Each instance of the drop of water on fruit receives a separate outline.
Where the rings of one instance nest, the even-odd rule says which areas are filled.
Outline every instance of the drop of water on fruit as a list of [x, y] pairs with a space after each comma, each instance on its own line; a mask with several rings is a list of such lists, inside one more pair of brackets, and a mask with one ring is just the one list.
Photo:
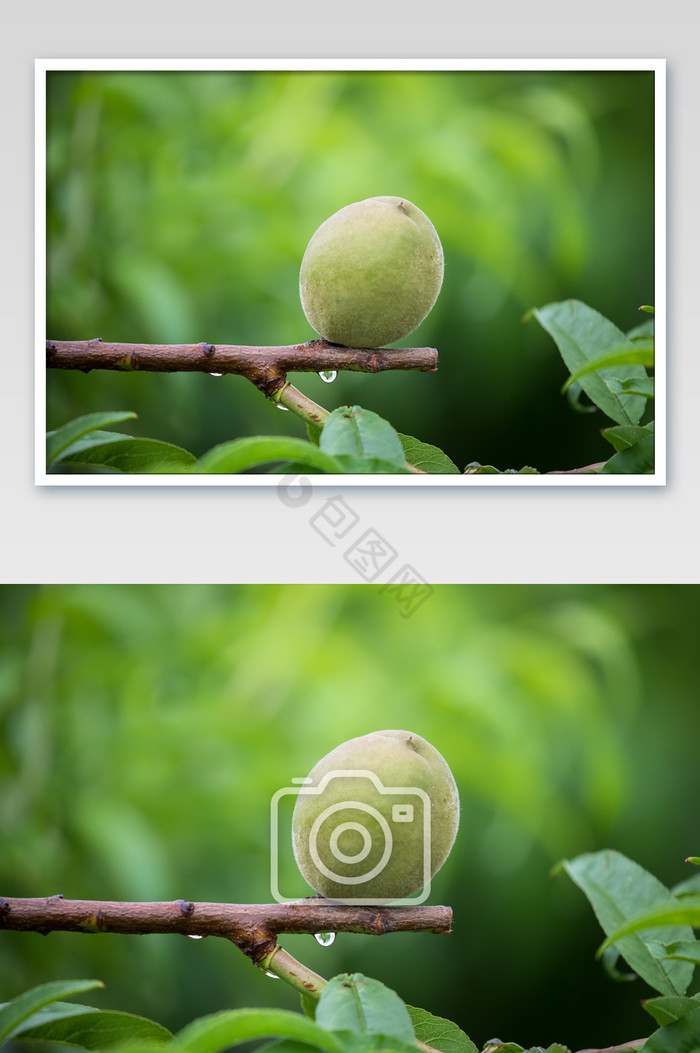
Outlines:
[[188, 938], [190, 938], [196, 940], [200, 940], [204, 938], [204, 936], [203, 935], [193, 934], [188, 934]]
[[221, 373], [210, 373], [209, 375], [213, 377], [220, 377], [224, 375]]
[[328, 383], [332, 383], [336, 379], [337, 375], [337, 371], [327, 370], [319, 372], [319, 376], [324, 382]]
[[274, 979], [278, 979], [279, 978], [275, 973], [265, 970], [265, 975], [269, 977]]
[[335, 939], [335, 932], [322, 932], [314, 934], [317, 941], [321, 946], [326, 947], [332, 945]]
[[275, 403], [277, 409], [287, 412], [285, 411], [289, 411], [287, 407], [282, 405], [279, 403]]

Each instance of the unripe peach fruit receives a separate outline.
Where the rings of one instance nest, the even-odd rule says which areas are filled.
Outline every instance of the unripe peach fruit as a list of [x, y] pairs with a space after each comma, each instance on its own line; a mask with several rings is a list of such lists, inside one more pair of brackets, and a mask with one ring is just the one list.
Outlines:
[[441, 754], [421, 736], [402, 730], [383, 730], [352, 739], [334, 749], [314, 766], [297, 799], [292, 820], [293, 847], [299, 869], [310, 886], [326, 898], [344, 902], [363, 899], [388, 902], [409, 897], [423, 889], [447, 858], [456, 836], [459, 820], [459, 796], [453, 775]]
[[444, 269], [443, 250], [436, 230], [426, 215], [408, 200], [396, 197], [374, 197], [345, 206], [324, 222], [313, 235], [303, 257], [300, 273], [300, 293], [303, 310], [313, 329], [329, 342], [351, 347], [374, 348], [389, 344], [413, 332], [432, 309], [441, 287]]

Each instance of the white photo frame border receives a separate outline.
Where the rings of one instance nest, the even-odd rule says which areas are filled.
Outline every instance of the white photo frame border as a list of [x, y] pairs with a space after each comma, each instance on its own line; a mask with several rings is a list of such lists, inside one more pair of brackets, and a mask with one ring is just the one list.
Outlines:
[[664, 486], [666, 482], [666, 140], [666, 59], [660, 58], [581, 59], [524, 59], [371, 59], [367, 58], [339, 59], [144, 59], [128, 58], [112, 59], [35, 59], [35, 485], [40, 486], [280, 486], [280, 475], [158, 475], [154, 474], [92, 475], [54, 475], [47, 473], [45, 451], [46, 395], [46, 80], [48, 72], [59, 71], [336, 71], [372, 70], [393, 71], [641, 71], [654, 72], [654, 89], [655, 379], [655, 472], [649, 475], [549, 474], [470, 475], [313, 475], [314, 486], [467, 487]]

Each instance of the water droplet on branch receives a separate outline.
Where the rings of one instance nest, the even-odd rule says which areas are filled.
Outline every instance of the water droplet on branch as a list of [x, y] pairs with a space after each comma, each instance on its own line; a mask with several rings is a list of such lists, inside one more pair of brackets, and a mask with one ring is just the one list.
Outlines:
[[220, 377], [224, 375], [221, 373], [210, 373], [209, 375], [213, 377]]
[[319, 376], [324, 382], [328, 383], [332, 383], [336, 379], [337, 375], [337, 371], [327, 370], [319, 372]]
[[187, 934], [189, 939], [190, 938], [196, 940], [200, 940], [204, 938], [204, 936], [203, 935], [195, 934]]
[[331, 946], [335, 939], [335, 932], [322, 932], [314, 934], [316, 940], [321, 946], [326, 947]]

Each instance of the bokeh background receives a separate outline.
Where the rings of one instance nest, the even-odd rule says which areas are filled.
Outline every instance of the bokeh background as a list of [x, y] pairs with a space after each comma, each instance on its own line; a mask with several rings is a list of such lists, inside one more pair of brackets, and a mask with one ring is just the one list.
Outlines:
[[[552, 880], [549, 869], [561, 858], [611, 846], [633, 858], [671, 885], [691, 875], [684, 858], [699, 851], [697, 744], [700, 740], [697, 632], [700, 592], [697, 586], [441, 586], [408, 620], [391, 594], [357, 586], [4, 586], [0, 592], [0, 895], [76, 898], [269, 902], [269, 812], [271, 795], [346, 738], [389, 727], [421, 733], [443, 753], [454, 771], [462, 802], [462, 825], [454, 850], [433, 883], [430, 901], [454, 906], [454, 934], [341, 935], [326, 949], [309, 936], [284, 937], [283, 946], [323, 976], [359, 970], [395, 988], [406, 1001], [457, 1021], [479, 1045], [496, 1036], [528, 1046], [560, 1041], [574, 1049], [618, 1044], [652, 1030], [638, 1002], [652, 993], [640, 983], [613, 984], [593, 957], [602, 936], [585, 898], [564, 875]], [[297, 997], [286, 984], [267, 978], [225, 940], [0, 932], [0, 1002], [31, 985], [57, 979], [96, 977], [107, 982], [97, 1004], [152, 1016], [174, 1029], [200, 1014], [251, 1004], [297, 1009]]]
[[[551, 339], [534, 323], [522, 325], [527, 309], [572, 296], [588, 303], [626, 331], [639, 323], [638, 305], [654, 302], [654, 74], [646, 71], [393, 71], [87, 72], [54, 71], [47, 73], [47, 336], [53, 339], [102, 339], [150, 343], [296, 343], [315, 337], [298, 302], [298, 270], [305, 247], [319, 223], [348, 203], [375, 195], [405, 196], [429, 214], [444, 245], [446, 268], [442, 293], [427, 320], [401, 345], [438, 347], [438, 374], [341, 374], [331, 387], [312, 373], [289, 378], [327, 408], [358, 403], [385, 416], [398, 430], [443, 448], [462, 470], [471, 460], [512, 469], [528, 464], [544, 471], [573, 468], [607, 457], [612, 450], [598, 432], [609, 422], [599, 414], [575, 413], [559, 391], [568, 374]], [[199, 455], [215, 444], [246, 434], [304, 433], [301, 422], [278, 412], [243, 377], [48, 372], [48, 427], [53, 428], [86, 411], [128, 409], [139, 413], [132, 433], [174, 442]]]

